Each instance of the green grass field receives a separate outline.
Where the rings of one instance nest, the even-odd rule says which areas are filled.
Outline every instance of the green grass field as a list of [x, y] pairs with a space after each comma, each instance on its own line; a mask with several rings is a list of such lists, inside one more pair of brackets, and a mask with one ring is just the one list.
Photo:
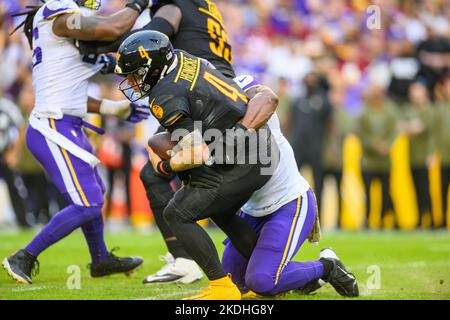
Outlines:
[[[334, 248], [349, 270], [353, 272], [359, 281], [361, 299], [450, 299], [450, 232], [417, 232], [411, 233], [373, 232], [359, 233], [341, 232], [339, 233], [325, 233], [323, 239], [318, 247], [305, 243], [294, 260], [303, 261], [317, 259], [320, 249], [329, 246]], [[113, 299], [145, 299], [168, 300], [179, 299], [195, 293], [207, 284], [206, 278], [192, 285], [155, 285], [145, 286], [140, 282], [145, 276], [158, 270], [163, 264], [157, 257], [165, 253], [165, 247], [159, 234], [120, 233], [107, 235], [107, 242], [110, 248], [120, 246], [119, 255], [141, 255], [145, 260], [143, 267], [129, 278], [122, 275], [116, 275], [99, 279], [90, 278], [86, 265], [89, 261], [87, 246], [80, 232], [76, 232], [49, 249], [40, 256], [40, 274], [34, 278], [34, 284], [29, 286], [19, 285], [12, 281], [3, 269], [0, 270], [0, 299], [90, 299], [94, 300]], [[32, 238], [34, 232], [4, 233], [0, 234], [0, 255], [1, 259], [22, 247]], [[276, 299], [342, 299], [330, 285], [326, 285], [314, 295], [304, 296], [292, 293]], [[81, 272], [80, 289], [69, 289], [67, 285], [71, 278], [67, 270], [72, 265], [80, 267]], [[217, 231], [210, 231], [212, 237], [221, 251], [223, 234]]]

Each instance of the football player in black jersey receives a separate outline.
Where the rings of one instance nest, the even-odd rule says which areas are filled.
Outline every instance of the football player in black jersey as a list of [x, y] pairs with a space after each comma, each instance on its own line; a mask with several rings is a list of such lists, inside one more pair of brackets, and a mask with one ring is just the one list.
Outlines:
[[[235, 75], [231, 64], [232, 60], [231, 49], [221, 16], [217, 8], [213, 2], [208, 0], [158, 0], [151, 8], [152, 20], [142, 29], [159, 31], [169, 36], [174, 48], [183, 50], [209, 61], [224, 75], [231, 78]], [[162, 215], [164, 209], [174, 193], [169, 181], [178, 181], [176, 175], [172, 174], [162, 175], [154, 171], [150, 161], [141, 170], [141, 178], [147, 193], [154, 216], [156, 224], [161, 232], [168, 248], [169, 253], [164, 257], [168, 264], [155, 274], [150, 275], [143, 280], [144, 283], [166, 283], [175, 282], [187, 284], [202, 278], [202, 274], [196, 265], [165, 222]], [[247, 128], [258, 128], [269, 119], [277, 105], [277, 97], [269, 88], [262, 86], [255, 86], [247, 92], [247, 97], [251, 98], [247, 112], [240, 123]], [[120, 44], [131, 33], [127, 33], [117, 41], [111, 43], [87, 42], [79, 42], [79, 48], [82, 53], [103, 53], [117, 50]]]
[[[177, 191], [164, 209], [163, 215], [170, 228], [187, 252], [203, 270], [210, 281], [210, 286], [200, 294], [190, 299], [241, 299], [241, 293], [224, 271], [213, 243], [206, 232], [196, 222], [201, 219], [210, 218], [226, 233], [241, 255], [249, 259], [257, 240], [256, 232], [236, 213], [255, 191], [262, 187], [271, 177], [271, 169], [277, 168], [278, 150], [270, 135], [270, 130], [261, 130], [251, 133], [249, 139], [256, 137], [256, 146], [244, 143], [245, 162], [222, 162], [213, 143], [197, 139], [196, 133], [206, 134], [210, 130], [215, 130], [221, 135], [214, 140], [216, 146], [221, 145], [220, 140], [237, 126], [240, 119], [245, 115], [248, 101], [245, 95], [234, 82], [200, 59], [185, 52], [173, 49], [168, 37], [156, 31], [140, 31], [127, 38], [121, 45], [117, 54], [116, 73], [128, 77], [121, 83], [120, 88], [131, 102], [149, 96], [151, 112], [164, 128], [174, 135], [178, 135], [181, 148], [168, 160], [163, 161], [149, 149], [153, 169], [161, 174], [171, 173], [184, 173], [184, 186]], [[261, 150], [266, 150], [268, 158], [261, 159]], [[210, 163], [211, 154], [215, 155], [216, 162]], [[258, 156], [252, 159], [252, 152]]]

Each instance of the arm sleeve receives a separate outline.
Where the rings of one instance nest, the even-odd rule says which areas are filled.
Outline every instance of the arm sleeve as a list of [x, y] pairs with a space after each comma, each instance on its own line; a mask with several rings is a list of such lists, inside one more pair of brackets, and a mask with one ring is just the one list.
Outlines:
[[116, 52], [123, 41], [129, 36], [139, 31], [146, 30], [153, 30], [158, 31], [165, 34], [170, 38], [174, 33], [173, 27], [171, 25], [166, 19], [160, 17], [156, 17], [141, 29], [133, 30], [124, 34], [117, 40], [113, 42], [95, 41], [80, 41], [76, 44], [81, 54], [88, 54], [93, 53], [98, 54], [112, 52]]
[[161, 17], [154, 17], [148, 24], [143, 27], [143, 29], [147, 30], [151, 30], [158, 31], [165, 34], [166, 35], [170, 38], [174, 35], [174, 30], [171, 24], [165, 19]]

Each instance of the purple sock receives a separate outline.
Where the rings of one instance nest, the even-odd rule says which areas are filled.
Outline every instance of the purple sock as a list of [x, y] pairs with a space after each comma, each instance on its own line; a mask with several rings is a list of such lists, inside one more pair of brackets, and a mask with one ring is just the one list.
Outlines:
[[76, 229], [81, 226], [100, 215], [101, 217], [101, 208], [97, 207], [83, 207], [75, 205], [70, 205], [56, 214], [34, 239], [25, 247], [25, 250], [31, 254], [37, 257], [39, 254], [50, 246], [71, 233]]
[[323, 276], [323, 265], [320, 261], [302, 262], [298, 262], [290, 261], [286, 266], [281, 273], [277, 284], [272, 293], [275, 294], [292, 290], [300, 288], [312, 280], [320, 278]]
[[95, 219], [87, 223], [82, 226], [82, 230], [88, 245], [92, 260], [92, 264], [95, 264], [103, 260], [109, 256], [106, 245], [104, 239], [104, 228], [103, 219], [101, 215]]

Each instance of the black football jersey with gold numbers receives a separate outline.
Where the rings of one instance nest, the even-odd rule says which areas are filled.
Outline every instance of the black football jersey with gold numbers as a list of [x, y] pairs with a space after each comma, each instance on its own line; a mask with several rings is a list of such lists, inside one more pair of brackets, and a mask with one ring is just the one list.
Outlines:
[[177, 33], [171, 37], [171, 41], [175, 49], [183, 50], [195, 56], [203, 58], [209, 61], [221, 72], [227, 77], [234, 78], [235, 74], [232, 65], [232, 56], [231, 47], [228, 41], [228, 36], [225, 30], [222, 17], [214, 2], [209, 0], [172, 0], [180, 9], [182, 13], [182, 19]]
[[184, 51], [174, 50], [178, 58], [177, 66], [167, 75], [154, 86], [149, 97], [150, 108], [153, 115], [160, 123], [164, 127], [170, 130], [175, 123], [184, 116], [195, 121], [201, 121], [203, 131], [214, 128], [219, 130], [223, 133], [227, 129], [232, 128], [245, 114], [248, 102], [244, 92], [239, 88], [231, 78], [225, 77], [222, 73], [205, 63], [200, 59]]

